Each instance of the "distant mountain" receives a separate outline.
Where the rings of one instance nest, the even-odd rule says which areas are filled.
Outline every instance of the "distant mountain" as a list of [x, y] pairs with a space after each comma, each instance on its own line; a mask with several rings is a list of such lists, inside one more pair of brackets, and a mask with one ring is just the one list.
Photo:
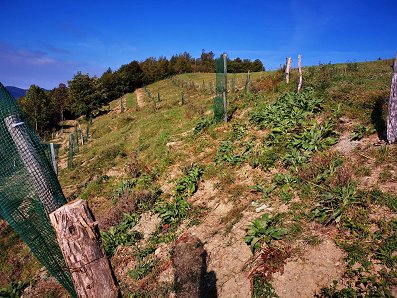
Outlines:
[[12, 86], [7, 86], [5, 87], [15, 99], [17, 99], [26, 95], [27, 90]]

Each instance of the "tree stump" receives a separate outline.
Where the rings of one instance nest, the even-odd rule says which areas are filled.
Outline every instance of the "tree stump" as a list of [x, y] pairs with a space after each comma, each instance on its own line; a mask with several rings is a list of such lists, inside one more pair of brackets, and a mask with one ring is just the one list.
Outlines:
[[393, 65], [393, 77], [392, 75], [390, 94], [388, 105], [387, 128], [387, 139], [388, 143], [393, 143], [396, 141], [397, 137], [397, 54]]
[[120, 293], [115, 281], [113, 273], [108, 259], [101, 244], [99, 230], [86, 201], [79, 199], [73, 201], [50, 213], [50, 220], [55, 230], [60, 247], [70, 271], [75, 288], [78, 297], [97, 298], [95, 297], [110, 298], [119, 297]]

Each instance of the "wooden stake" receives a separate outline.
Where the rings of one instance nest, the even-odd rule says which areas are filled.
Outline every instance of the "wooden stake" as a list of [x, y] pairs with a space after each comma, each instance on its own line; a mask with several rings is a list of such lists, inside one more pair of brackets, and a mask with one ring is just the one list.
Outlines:
[[224, 114], [224, 121], [226, 122], [228, 121], [227, 110], [227, 99], [226, 95], [227, 91], [227, 55], [225, 52], [223, 55], [224, 70], [224, 74], [223, 91], [223, 96]]
[[393, 143], [396, 141], [397, 137], [397, 53], [396, 56], [393, 66], [393, 74], [391, 82], [390, 95], [388, 104], [387, 127], [387, 140], [389, 143]]
[[54, 143], [50, 143], [50, 146], [51, 158], [54, 170], [56, 174], [57, 176], [58, 174], [57, 163], [56, 156], [55, 152]]
[[299, 94], [301, 88], [303, 79], [302, 76], [301, 61], [301, 56], [299, 53], [298, 58], [298, 63], [299, 79], [298, 90], [297, 90]]
[[292, 58], [288, 57], [287, 59], [286, 57], [286, 71], [285, 69], [286, 82], [288, 85], [289, 81], [289, 78], [292, 61]]
[[118, 288], [109, 262], [102, 247], [98, 227], [95, 221], [86, 201], [79, 199], [68, 203], [49, 214], [50, 219], [56, 233], [58, 242], [70, 271], [77, 295], [82, 298], [95, 298], [99, 297], [106, 298], [111, 298], [120, 297], [120, 293]]

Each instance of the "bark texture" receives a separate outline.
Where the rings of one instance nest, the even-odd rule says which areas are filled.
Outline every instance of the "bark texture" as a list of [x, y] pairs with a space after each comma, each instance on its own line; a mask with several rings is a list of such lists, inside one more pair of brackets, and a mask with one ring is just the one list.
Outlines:
[[397, 138], [397, 54], [393, 65], [393, 77], [392, 75], [390, 94], [388, 105], [387, 128], [387, 141], [390, 143], [395, 143], [395, 142]]
[[78, 199], [63, 206], [50, 214], [51, 222], [56, 232], [58, 242], [70, 271], [75, 288], [78, 297], [96, 297], [111, 298], [120, 296], [119, 290], [116, 284], [109, 261], [105, 254], [101, 244], [99, 230], [86, 201]]

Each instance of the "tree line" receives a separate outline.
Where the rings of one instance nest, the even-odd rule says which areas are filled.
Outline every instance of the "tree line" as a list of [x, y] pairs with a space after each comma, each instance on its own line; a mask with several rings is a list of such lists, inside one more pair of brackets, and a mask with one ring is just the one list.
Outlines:
[[[215, 56], [213, 52], [203, 50], [200, 58], [194, 58], [186, 52], [172, 56], [169, 60], [165, 57], [154, 58], [150, 57], [143, 61], [139, 62], [135, 60], [121, 66], [118, 70], [114, 71], [110, 68], [103, 73], [101, 77], [90, 76], [79, 71], [66, 84], [62, 83], [57, 87], [49, 91], [43, 89], [36, 85], [31, 85], [26, 95], [17, 101], [33, 127], [42, 135], [47, 133], [58, 126], [64, 119], [74, 119], [83, 115], [89, 117], [92, 112], [127, 93], [132, 92], [136, 89], [141, 87], [177, 74], [197, 72], [215, 72]], [[255, 60], [237, 58], [233, 60], [228, 59], [228, 73], [254, 72], [264, 70], [264, 66], [259, 59]]]

